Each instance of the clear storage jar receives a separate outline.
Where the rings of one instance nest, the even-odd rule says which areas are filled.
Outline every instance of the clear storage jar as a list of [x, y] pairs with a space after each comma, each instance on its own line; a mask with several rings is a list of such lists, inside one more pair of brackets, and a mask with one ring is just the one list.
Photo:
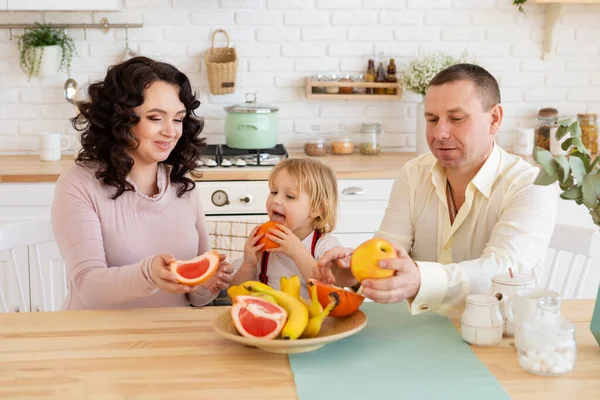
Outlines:
[[553, 108], [544, 108], [539, 110], [537, 118], [538, 118], [538, 122], [535, 128], [535, 146], [538, 146], [546, 150], [550, 151], [551, 132], [552, 128], [556, 126], [558, 111]]
[[306, 155], [311, 156], [323, 156], [327, 154], [327, 148], [325, 140], [322, 138], [317, 137], [315, 138], [309, 138], [304, 145], [304, 151]]
[[331, 150], [331, 154], [338, 155], [343, 155], [352, 154], [354, 151], [354, 144], [351, 137], [345, 136], [341, 136], [339, 137], [335, 137], [331, 139], [330, 146]]
[[598, 142], [599, 134], [598, 136], [597, 114], [578, 114], [577, 116], [580, 126], [582, 134], [581, 138], [584, 145], [592, 154], [598, 154]]
[[555, 376], [565, 374], [574, 368], [577, 356], [575, 333], [575, 325], [569, 321], [560, 317], [560, 299], [555, 297], [548, 297], [538, 300], [536, 318], [532, 321], [524, 321], [516, 337], [517, 356], [519, 365], [528, 372], [539, 375], [548, 376]]
[[359, 149], [360, 153], [366, 155], [378, 155], [381, 151], [381, 124], [377, 123], [365, 123], [361, 125], [361, 141]]

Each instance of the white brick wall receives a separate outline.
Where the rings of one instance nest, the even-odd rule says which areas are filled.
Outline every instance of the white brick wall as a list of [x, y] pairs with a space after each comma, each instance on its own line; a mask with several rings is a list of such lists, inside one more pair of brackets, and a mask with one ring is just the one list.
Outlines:
[[[384, 146], [410, 152], [415, 146], [416, 106], [421, 97], [407, 91], [400, 101], [318, 101], [305, 99], [303, 86], [305, 77], [317, 73], [363, 73], [368, 60], [383, 52], [385, 57], [395, 57], [399, 68], [416, 56], [439, 49], [457, 54], [466, 49], [500, 81], [505, 113], [501, 138], [518, 128], [535, 125], [537, 109], [549, 106], [558, 107], [562, 116], [571, 117], [580, 112], [600, 112], [600, 5], [565, 5], [556, 30], [555, 57], [549, 61], [540, 60], [544, 30], [544, 5], [527, 4], [527, 15], [521, 15], [509, 0], [124, 0], [125, 8], [118, 12], [0, 12], [0, 23], [63, 22], [98, 22], [105, 17], [115, 23], [144, 23], [144, 29], [129, 29], [130, 47], [146, 55], [172, 63], [187, 72], [203, 103], [197, 113], [207, 118], [205, 132], [211, 142], [223, 141], [224, 106], [244, 101], [245, 92], [256, 91], [260, 102], [272, 102], [279, 106], [281, 141], [291, 146], [300, 146], [307, 135], [317, 132], [328, 134], [335, 133], [343, 122], [351, 133], [357, 133], [362, 122], [382, 122], [384, 127]], [[62, 89], [66, 74], [29, 80], [19, 67], [16, 40], [10, 41], [8, 31], [0, 30], [0, 153], [34, 152], [37, 145], [36, 133], [53, 130], [74, 134], [67, 119], [73, 115], [73, 106], [64, 100]], [[82, 30], [71, 30], [80, 55], [73, 60], [72, 75], [83, 88], [89, 81], [101, 78], [107, 67], [119, 61], [124, 48], [125, 32], [121, 30], [104, 33], [99, 30], [88, 30], [86, 41]], [[209, 93], [203, 57], [210, 44], [212, 32], [219, 27], [227, 30], [239, 56], [238, 90], [234, 95], [216, 96]], [[221, 36], [216, 43], [223, 45]]]

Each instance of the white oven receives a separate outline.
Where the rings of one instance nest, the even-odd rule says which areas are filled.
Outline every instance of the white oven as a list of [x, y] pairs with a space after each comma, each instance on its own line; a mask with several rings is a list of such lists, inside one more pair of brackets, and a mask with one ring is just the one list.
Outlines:
[[205, 213], [208, 231], [211, 242], [211, 248], [227, 255], [232, 261], [243, 256], [244, 245], [253, 228], [268, 220], [265, 204], [269, 191], [267, 181], [201, 181], [196, 183]]

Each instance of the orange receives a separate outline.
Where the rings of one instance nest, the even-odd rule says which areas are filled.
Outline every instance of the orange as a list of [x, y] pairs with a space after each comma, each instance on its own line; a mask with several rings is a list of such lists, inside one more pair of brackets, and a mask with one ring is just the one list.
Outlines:
[[264, 243], [266, 245], [261, 250], [272, 249], [280, 246], [265, 236], [269, 233], [269, 229], [273, 229], [278, 230], [277, 225], [279, 223], [272, 221], [268, 221], [260, 226], [259, 230], [258, 230], [256, 235], [263, 234], [265, 235], [258, 241], [257, 245]]
[[170, 269], [172, 273], [174, 273], [178, 282], [190, 286], [196, 286], [212, 278], [217, 271], [219, 263], [219, 253], [215, 251], [210, 251], [190, 260], [177, 260], [170, 263]]
[[313, 285], [317, 287], [317, 295], [319, 303], [325, 308], [332, 301], [329, 297], [329, 293], [337, 293], [339, 300], [339, 304], [329, 312], [329, 316], [336, 317], [342, 317], [350, 315], [357, 311], [362, 304], [365, 298], [361, 295], [336, 286], [332, 285], [313, 279], [309, 279], [308, 284], [309, 287]]

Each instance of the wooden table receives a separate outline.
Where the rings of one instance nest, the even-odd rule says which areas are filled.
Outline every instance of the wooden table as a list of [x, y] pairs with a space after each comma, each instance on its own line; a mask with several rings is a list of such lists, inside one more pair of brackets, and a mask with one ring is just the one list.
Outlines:
[[[47, 313], [0, 314], [0, 398], [15, 399], [183, 399], [262, 399], [296, 399], [295, 387], [287, 356], [272, 354], [245, 347], [222, 338], [212, 331], [211, 322], [221, 308], [189, 309], [78, 311]], [[518, 366], [512, 339], [505, 339], [500, 347], [472, 349], [497, 378], [513, 399], [600, 399], [600, 350], [589, 329], [593, 306], [592, 300], [570, 300], [563, 303], [563, 316], [577, 324], [578, 361], [575, 370], [561, 377], [540, 377], [527, 373]]]

